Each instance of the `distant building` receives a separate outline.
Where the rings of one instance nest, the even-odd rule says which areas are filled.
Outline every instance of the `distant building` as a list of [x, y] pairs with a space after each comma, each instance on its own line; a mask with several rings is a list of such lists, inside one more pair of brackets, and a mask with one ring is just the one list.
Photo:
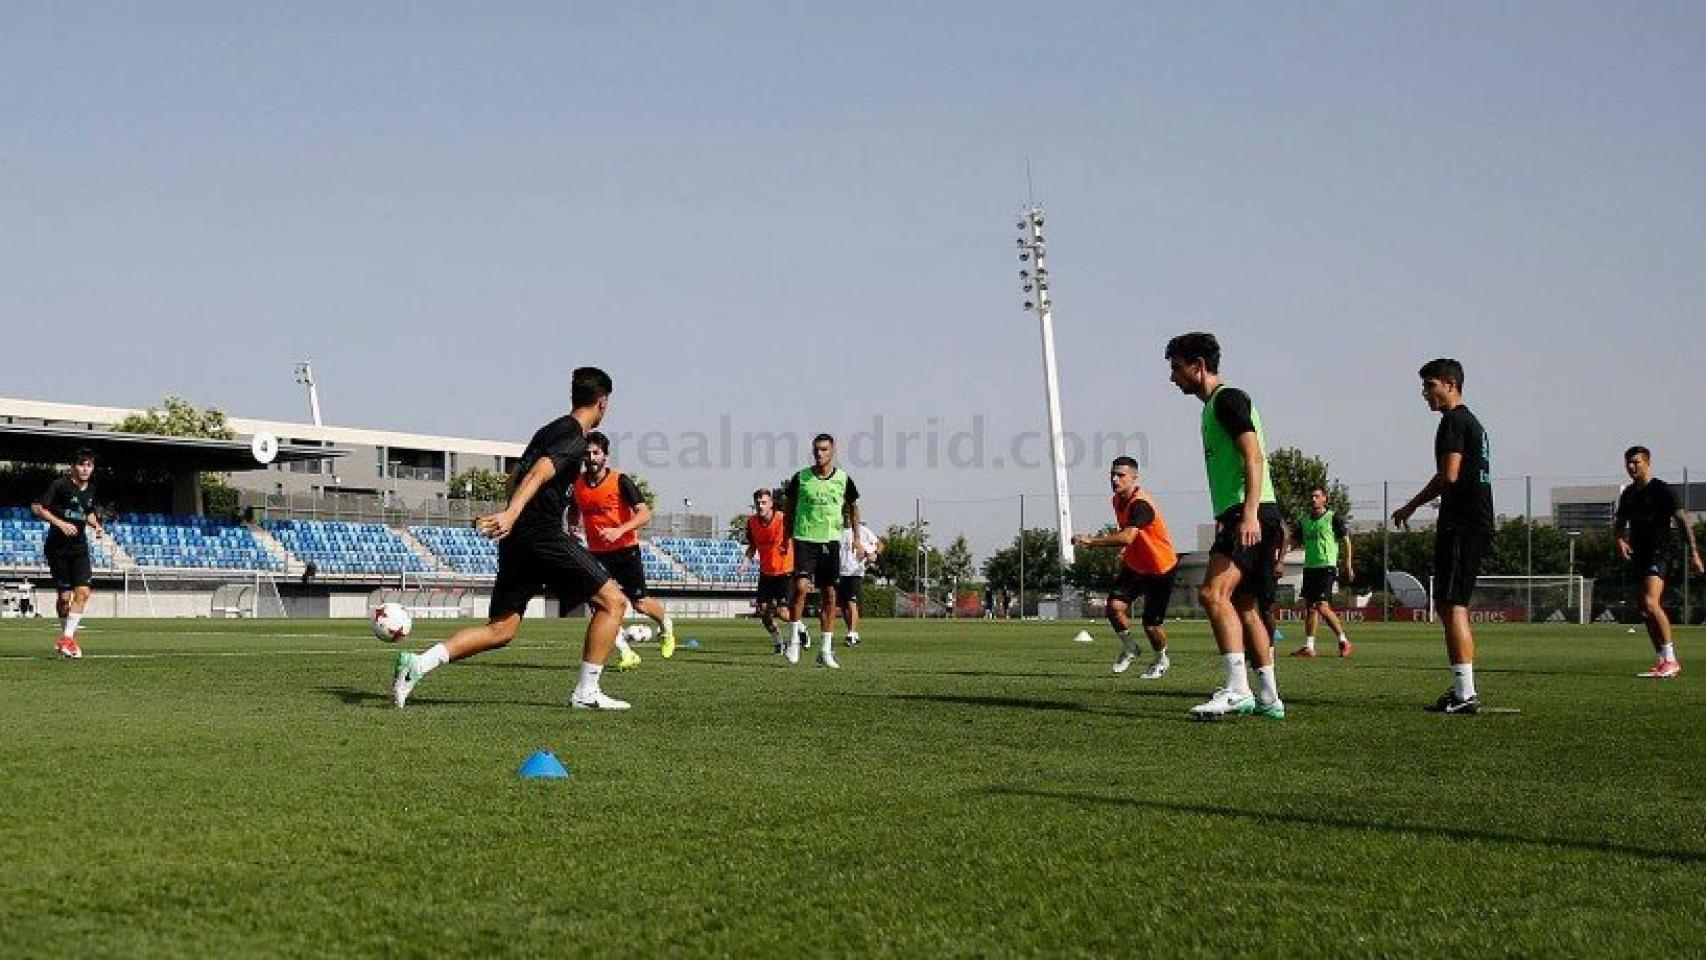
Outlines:
[[[1613, 526], [1616, 503], [1624, 484], [1602, 484], [1552, 488], [1551, 494], [1553, 526], [1566, 532], [1610, 531]], [[1693, 482], [1686, 484], [1672, 484], [1679, 500], [1690, 509], [1691, 517], [1697, 522], [1706, 519], [1706, 483]]]

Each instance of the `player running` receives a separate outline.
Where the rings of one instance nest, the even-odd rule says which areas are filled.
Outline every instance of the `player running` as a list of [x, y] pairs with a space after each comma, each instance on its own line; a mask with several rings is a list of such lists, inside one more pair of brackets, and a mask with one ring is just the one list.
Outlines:
[[787, 535], [785, 517], [775, 509], [774, 493], [770, 489], [760, 488], [752, 494], [754, 512], [746, 521], [746, 551], [740, 565], [743, 570], [755, 559], [759, 564], [759, 578], [757, 586], [756, 611], [772, 642], [774, 654], [784, 654], [786, 644], [779, 631], [776, 617], [778, 612], [786, 613], [790, 607], [789, 593], [793, 566], [792, 544]]
[[789, 664], [797, 664], [807, 632], [803, 619], [807, 595], [815, 584], [820, 593], [821, 644], [815, 660], [819, 665], [838, 670], [833, 648], [833, 632], [836, 619], [836, 588], [839, 577], [840, 539], [844, 524], [859, 525], [858, 490], [852, 479], [835, 465], [835, 442], [829, 434], [818, 434], [813, 441], [814, 465], [797, 472], [788, 482], [785, 494], [784, 527], [792, 541], [794, 558], [794, 593], [790, 619], [790, 636], [785, 651]]
[[1436, 474], [1418, 493], [1391, 515], [1397, 528], [1406, 529], [1410, 517], [1422, 505], [1440, 498], [1433, 563], [1434, 602], [1443, 623], [1447, 650], [1453, 673], [1453, 686], [1425, 709], [1429, 712], [1457, 715], [1477, 715], [1481, 708], [1474, 680], [1474, 640], [1468, 613], [1480, 564], [1490, 545], [1495, 524], [1490, 479], [1490, 441], [1486, 430], [1462, 400], [1464, 369], [1455, 359], [1441, 358], [1430, 361], [1419, 369], [1423, 396], [1430, 409], [1442, 414], [1434, 442]]
[[[585, 469], [574, 479], [573, 497], [586, 537], [587, 548], [616, 582], [635, 610], [656, 622], [660, 629], [660, 656], [671, 659], [677, 645], [672, 623], [663, 604], [649, 593], [638, 534], [652, 518], [652, 512], [633, 478], [609, 466], [609, 438], [595, 430], [586, 436]], [[642, 661], [620, 635], [616, 641], [620, 655], [617, 663], [618, 669], [632, 669]]]
[[1688, 514], [1669, 485], [1651, 474], [1651, 452], [1644, 446], [1632, 446], [1624, 454], [1625, 468], [1632, 481], [1620, 494], [1615, 512], [1614, 533], [1620, 555], [1630, 562], [1636, 582], [1636, 598], [1650, 640], [1659, 659], [1655, 666], [1638, 676], [1646, 678], [1673, 678], [1683, 670], [1675, 651], [1670, 620], [1661, 605], [1666, 579], [1670, 572], [1674, 546], [1673, 525], [1679, 524], [1685, 533], [1691, 567], [1696, 574], [1706, 573]]
[[1328, 493], [1322, 486], [1315, 486], [1310, 490], [1310, 509], [1298, 522], [1305, 553], [1302, 587], [1302, 596], [1305, 606], [1305, 643], [1292, 656], [1308, 658], [1316, 656], [1316, 631], [1319, 619], [1325, 619], [1337, 636], [1338, 656], [1349, 657], [1353, 647], [1341, 622], [1332, 609], [1330, 602], [1341, 557], [1347, 584], [1352, 580], [1353, 548], [1345, 520], [1328, 507]]
[[601, 369], [586, 367], [573, 371], [571, 412], [541, 427], [529, 441], [511, 478], [510, 502], [502, 512], [478, 518], [475, 525], [485, 536], [498, 541], [498, 568], [486, 624], [464, 629], [420, 654], [398, 652], [393, 679], [393, 698], [400, 709], [423, 678], [440, 666], [508, 645], [516, 635], [528, 604], [546, 587], [556, 593], [565, 610], [584, 604], [592, 609], [583, 644], [580, 674], [569, 704], [576, 709], [627, 710], [631, 704], [602, 693], [600, 679], [628, 604], [618, 584], [580, 542], [568, 533], [564, 524], [565, 511], [572, 502], [571, 488], [584, 460], [588, 432], [597, 427], [607, 411], [614, 384]]
[[[1226, 681], [1206, 702], [1191, 709], [1193, 718], [1208, 720], [1252, 714], [1278, 720], [1286, 715], [1279, 696], [1270, 640], [1262, 609], [1273, 600], [1275, 564], [1284, 534], [1266, 458], [1262, 420], [1246, 392], [1224, 385], [1217, 371], [1222, 351], [1213, 333], [1195, 332], [1174, 337], [1165, 348], [1172, 381], [1181, 391], [1202, 400], [1201, 432], [1217, 532], [1200, 594], [1225, 665]], [[1256, 662], [1261, 689], [1252, 694], [1246, 667], [1246, 654]]]
[[1114, 674], [1124, 674], [1136, 659], [1139, 650], [1130, 630], [1129, 608], [1140, 596], [1143, 601], [1141, 621], [1154, 657], [1139, 679], [1152, 680], [1163, 678], [1170, 667], [1164, 623], [1177, 572], [1177, 555], [1158, 507], [1139, 484], [1139, 469], [1136, 459], [1122, 455], [1112, 461], [1110, 469], [1111, 502], [1116, 519], [1116, 532], [1099, 535], [1074, 535], [1074, 545], [1096, 547], [1113, 546], [1121, 548], [1119, 571], [1108, 595], [1107, 617], [1123, 646], [1111, 669]]
[[45, 492], [32, 503], [30, 512], [50, 525], [44, 541], [44, 553], [57, 596], [56, 609], [60, 622], [60, 635], [54, 651], [60, 658], [79, 659], [84, 655], [76, 637], [92, 592], [92, 567], [87, 530], [92, 527], [97, 535], [104, 533], [96, 509], [92, 478], [95, 467], [95, 454], [85, 447], [74, 451], [70, 472], [54, 479]]
[[849, 525], [843, 529], [840, 541], [839, 577], [837, 583], [836, 597], [849, 630], [845, 642], [848, 647], [860, 645], [860, 610], [863, 580], [869, 564], [874, 562], [887, 546], [869, 526], [849, 520]]

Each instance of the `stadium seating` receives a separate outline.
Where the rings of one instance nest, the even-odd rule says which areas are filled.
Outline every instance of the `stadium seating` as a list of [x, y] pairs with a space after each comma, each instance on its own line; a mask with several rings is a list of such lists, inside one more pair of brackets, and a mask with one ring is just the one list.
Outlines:
[[376, 574], [421, 573], [430, 571], [428, 563], [411, 549], [403, 539], [386, 526], [379, 524], [308, 520], [267, 520], [263, 525], [289, 552], [305, 562], [312, 562], [320, 572], [328, 574]]
[[476, 575], [494, 575], [497, 569], [497, 544], [470, 527], [410, 526], [409, 532], [431, 551], [443, 565], [458, 573]]
[[[480, 575], [494, 575], [497, 568], [497, 545], [470, 527], [410, 526], [409, 530], [443, 565], [458, 573]], [[686, 582], [687, 578], [650, 544], [641, 542], [642, 562], [647, 580], [654, 583]]]
[[755, 583], [758, 577], [757, 565], [751, 565], [744, 571], [738, 569], [745, 547], [735, 540], [700, 538], [658, 537], [654, 542], [658, 548], [666, 551], [691, 572], [699, 580], [718, 583]]
[[[46, 561], [43, 552], [43, 544], [48, 528], [45, 522], [37, 518], [25, 507], [0, 508], [0, 566], [45, 567]], [[111, 556], [98, 542], [90, 541], [91, 566], [96, 569], [113, 569], [115, 565]]]
[[124, 514], [106, 525], [117, 542], [139, 567], [193, 568], [198, 569], [283, 571], [285, 562], [267, 551], [248, 528], [232, 520], [205, 517], [152, 514]]

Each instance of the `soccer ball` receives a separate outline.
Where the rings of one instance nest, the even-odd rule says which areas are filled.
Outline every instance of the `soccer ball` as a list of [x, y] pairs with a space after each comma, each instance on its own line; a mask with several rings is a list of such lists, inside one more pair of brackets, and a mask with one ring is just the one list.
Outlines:
[[397, 642], [407, 637], [412, 629], [412, 617], [407, 609], [398, 603], [392, 602], [374, 608], [372, 622], [373, 634], [380, 640], [387, 643]]
[[653, 639], [653, 630], [651, 626], [643, 624], [638, 624], [626, 628], [627, 637], [630, 643], [647, 643]]

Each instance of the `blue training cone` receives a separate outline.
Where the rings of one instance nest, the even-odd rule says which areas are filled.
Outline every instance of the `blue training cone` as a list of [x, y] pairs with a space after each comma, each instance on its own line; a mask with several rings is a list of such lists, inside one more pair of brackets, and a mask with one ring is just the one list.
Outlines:
[[689, 650], [700, 650], [700, 645], [696, 638], [687, 638], [682, 644], [682, 648]]
[[524, 779], [566, 779], [571, 775], [550, 750], [539, 750], [530, 756], [518, 770], [518, 776]]

